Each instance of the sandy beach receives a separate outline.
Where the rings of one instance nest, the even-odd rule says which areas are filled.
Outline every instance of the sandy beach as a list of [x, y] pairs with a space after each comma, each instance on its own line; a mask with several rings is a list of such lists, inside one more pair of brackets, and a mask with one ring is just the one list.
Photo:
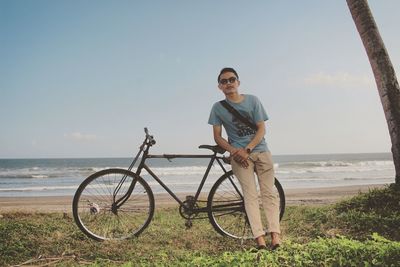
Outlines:
[[[383, 187], [385, 185], [357, 185], [355, 186], [343, 186], [326, 188], [292, 189], [285, 190], [286, 200], [286, 205], [321, 205], [333, 203], [358, 194], [360, 192], [368, 192], [370, 189]], [[13, 212], [71, 212], [72, 196], [63, 196], [59, 197], [0, 197], [0, 213]], [[155, 197], [156, 207], [170, 207], [177, 206], [177, 204], [173, 198], [167, 194], [156, 194]], [[179, 196], [182, 200], [186, 194], [180, 194]], [[206, 195], [202, 197], [205, 199]]]

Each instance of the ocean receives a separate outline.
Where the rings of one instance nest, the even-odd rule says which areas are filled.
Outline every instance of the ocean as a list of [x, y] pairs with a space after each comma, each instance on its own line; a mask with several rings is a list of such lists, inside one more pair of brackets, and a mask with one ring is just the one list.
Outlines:
[[[394, 182], [395, 172], [391, 153], [367, 153], [363, 154], [336, 154], [314, 155], [273, 155], [276, 175], [284, 189], [295, 188], [330, 187], [337, 186], [358, 185], [385, 184]], [[39, 196], [72, 196], [81, 182], [88, 176], [97, 171], [108, 168], [128, 168], [132, 160], [131, 158], [84, 158], [80, 159], [0, 159], [0, 197]], [[147, 163], [156, 174], [175, 192], [195, 192], [202, 178], [207, 166], [208, 160], [204, 159], [173, 159], [169, 161], [165, 159], [149, 159]], [[216, 180], [222, 173], [219, 166], [215, 162], [204, 188], [204, 192], [208, 191]], [[155, 193], [165, 192], [150, 175], [143, 171], [142, 176], [150, 185]]]

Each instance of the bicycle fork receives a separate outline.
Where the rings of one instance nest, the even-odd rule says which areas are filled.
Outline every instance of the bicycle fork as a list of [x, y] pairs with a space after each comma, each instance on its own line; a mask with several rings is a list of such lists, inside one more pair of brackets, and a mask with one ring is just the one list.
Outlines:
[[116, 197], [127, 177], [127, 175], [124, 175], [120, 182], [118, 184], [113, 193], [113, 202], [111, 208], [112, 213], [116, 215], [118, 215], [118, 210], [129, 198], [134, 189], [137, 182], [137, 178], [134, 178], [134, 179], [129, 187], [128, 191], [120, 198], [116, 200]]

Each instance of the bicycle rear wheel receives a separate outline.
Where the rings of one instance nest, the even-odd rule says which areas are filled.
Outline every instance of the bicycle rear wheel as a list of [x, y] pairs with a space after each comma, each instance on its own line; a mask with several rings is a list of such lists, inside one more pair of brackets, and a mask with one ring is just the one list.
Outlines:
[[[74, 219], [79, 228], [89, 237], [99, 241], [124, 239], [139, 235], [149, 224], [154, 213], [154, 196], [149, 186], [141, 177], [134, 173], [127, 170], [119, 169], [107, 169], [95, 173], [87, 178], [79, 187], [75, 194], [73, 201], [73, 213]], [[115, 201], [124, 196], [134, 184], [134, 187], [128, 199], [119, 208], [115, 208]], [[125, 179], [120, 188], [114, 197], [114, 193], [121, 179]]]
[[[242, 191], [238, 179], [234, 176], [232, 171], [229, 171], [218, 179], [216, 183], [213, 186], [208, 197], [208, 215], [210, 222], [218, 233], [227, 236], [238, 239], [254, 239], [245, 210]], [[279, 197], [280, 211], [280, 220], [284, 214], [285, 204], [285, 198], [283, 189], [278, 180], [275, 178], [275, 183], [276, 193]], [[261, 214], [264, 214], [261, 209]]]

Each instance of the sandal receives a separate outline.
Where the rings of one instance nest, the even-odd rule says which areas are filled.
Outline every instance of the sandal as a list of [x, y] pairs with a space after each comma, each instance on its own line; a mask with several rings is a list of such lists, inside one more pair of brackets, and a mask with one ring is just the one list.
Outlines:
[[271, 245], [270, 249], [273, 251], [277, 250], [280, 246], [279, 242], [278, 244], [272, 245]]

